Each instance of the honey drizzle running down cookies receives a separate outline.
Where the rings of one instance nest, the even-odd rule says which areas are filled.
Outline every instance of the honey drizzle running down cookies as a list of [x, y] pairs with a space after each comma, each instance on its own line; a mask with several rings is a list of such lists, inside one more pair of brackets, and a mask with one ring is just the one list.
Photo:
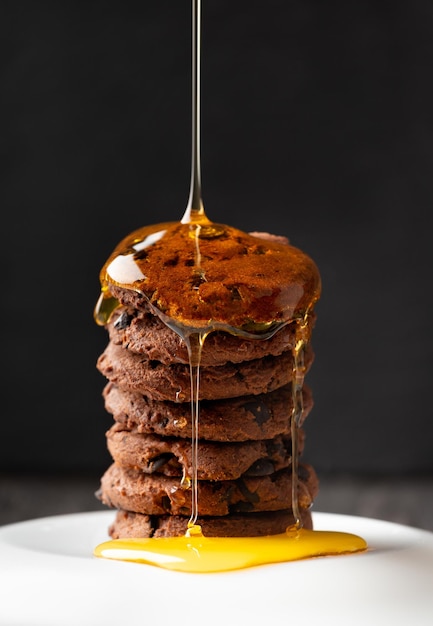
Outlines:
[[[203, 572], [228, 570], [264, 563], [363, 550], [366, 542], [353, 535], [312, 531], [310, 508], [317, 492], [317, 478], [312, 467], [297, 465], [303, 442], [302, 422], [306, 416], [304, 377], [312, 361], [310, 341], [315, 304], [320, 295], [320, 275], [313, 261], [283, 238], [256, 233], [247, 234], [232, 227], [211, 222], [205, 214], [201, 194], [200, 143], [200, 0], [193, 0], [192, 152], [190, 198], [182, 220], [145, 227], [130, 234], [118, 245], [101, 270], [101, 294], [95, 309], [95, 320], [110, 331], [110, 343], [97, 365], [109, 382], [104, 393], [108, 410], [112, 407], [117, 426], [106, 435], [115, 462], [102, 478], [99, 496], [104, 503], [120, 510], [110, 532], [115, 539], [95, 547], [95, 556], [142, 562], [184, 571]], [[269, 397], [291, 387], [283, 428], [259, 442], [258, 457], [246, 471], [241, 470], [240, 455], [257, 448], [240, 432], [258, 430], [261, 415], [274, 418], [265, 407], [273, 405]], [[211, 441], [199, 437], [201, 402], [209, 402], [211, 415], [220, 413], [223, 401], [243, 410], [257, 402], [250, 399], [265, 398], [263, 405], [257, 403], [256, 426], [232, 426], [204, 429]], [[166, 422], [182, 437], [181, 423], [191, 436], [190, 448], [150, 433], [163, 429]], [[218, 459], [231, 458], [229, 470], [243, 472], [237, 479], [209, 467], [208, 455], [218, 450]], [[190, 402], [190, 415], [176, 420], [167, 417], [155, 426], [155, 411], [173, 415], [175, 403]], [[180, 339], [175, 349], [155, 347], [162, 324]], [[290, 434], [290, 456], [283, 443]], [[149, 323], [154, 331], [147, 342]], [[156, 352], [159, 359], [145, 357]]]

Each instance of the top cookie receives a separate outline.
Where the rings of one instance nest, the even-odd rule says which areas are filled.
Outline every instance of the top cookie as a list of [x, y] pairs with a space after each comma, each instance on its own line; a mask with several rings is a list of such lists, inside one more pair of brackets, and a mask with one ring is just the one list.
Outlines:
[[140, 309], [142, 302], [147, 301], [166, 317], [185, 327], [196, 329], [227, 327], [260, 333], [277, 324], [302, 317], [310, 310], [320, 295], [320, 275], [314, 262], [299, 249], [279, 241], [269, 241], [225, 225], [218, 229], [218, 236], [208, 237], [201, 235], [200, 225], [169, 222], [141, 228], [128, 235], [116, 248], [101, 270], [103, 298], [117, 297], [117, 287], [131, 290], [131, 301], [126, 303]]

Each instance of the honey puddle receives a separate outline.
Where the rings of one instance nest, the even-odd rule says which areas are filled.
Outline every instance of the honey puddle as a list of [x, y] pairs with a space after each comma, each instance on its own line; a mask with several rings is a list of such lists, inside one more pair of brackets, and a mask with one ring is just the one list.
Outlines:
[[[184, 340], [188, 348], [190, 372], [192, 467], [191, 475], [184, 474], [179, 487], [191, 491], [191, 514], [185, 536], [109, 540], [95, 547], [94, 555], [102, 558], [143, 563], [181, 572], [216, 572], [322, 556], [360, 552], [367, 548], [366, 542], [356, 535], [340, 532], [303, 529], [298, 500], [298, 430], [303, 412], [304, 352], [309, 343], [314, 319], [313, 308], [320, 295], [320, 275], [313, 261], [298, 249], [286, 244], [249, 235], [227, 225], [215, 224], [205, 216], [201, 195], [199, 155], [199, 0], [193, 0], [193, 142], [190, 198], [182, 220], [145, 227], [130, 234], [116, 248], [101, 270], [101, 294], [95, 309], [95, 321], [104, 326], [120, 304], [109, 290], [117, 287], [138, 293], [147, 307]], [[291, 499], [294, 522], [284, 533], [257, 537], [204, 537], [199, 522], [197, 459], [199, 442], [200, 366], [202, 350], [209, 333], [220, 332], [264, 342], [289, 324], [294, 324], [292, 386], [292, 408], [289, 413], [292, 447]]]
[[367, 546], [363, 539], [355, 535], [347, 533], [290, 528], [284, 533], [261, 537], [206, 537], [202, 535], [198, 525], [189, 530], [185, 536], [166, 538], [138, 539], [120, 539], [108, 541], [97, 546], [94, 553], [98, 557], [149, 564], [171, 570], [195, 573], [204, 573], [219, 572], [242, 569], [266, 564], [286, 562], [315, 557], [346, 554], [365, 550]]

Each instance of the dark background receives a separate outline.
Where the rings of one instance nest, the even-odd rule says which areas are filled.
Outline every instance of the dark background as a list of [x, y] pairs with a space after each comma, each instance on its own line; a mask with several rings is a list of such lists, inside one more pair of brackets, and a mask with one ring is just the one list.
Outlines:
[[[433, 350], [431, 323], [433, 116], [433, 3], [427, 1], [385, 2], [378, 0], [348, 2], [203, 0], [202, 131], [202, 165], [205, 208], [210, 219], [248, 229], [284, 234], [315, 259], [322, 273], [323, 290], [314, 337], [316, 359], [308, 380], [315, 397], [315, 407], [307, 422], [306, 457], [319, 471], [390, 475], [433, 472], [433, 418], [430, 398]], [[104, 410], [101, 395], [104, 381], [94, 365], [108, 338], [92, 319], [99, 292], [98, 272], [117, 242], [132, 230], [145, 224], [180, 219], [187, 203], [190, 171], [190, 5], [188, 1], [128, 2], [26, 2], [3, 3], [0, 10], [1, 232], [2, 425], [0, 432], [0, 470], [4, 472], [103, 472], [109, 463], [104, 434], [112, 419]]]

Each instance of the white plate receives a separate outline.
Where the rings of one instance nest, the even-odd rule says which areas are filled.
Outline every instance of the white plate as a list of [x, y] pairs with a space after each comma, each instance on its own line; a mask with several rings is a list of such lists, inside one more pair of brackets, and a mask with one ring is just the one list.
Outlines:
[[92, 554], [94, 546], [107, 539], [107, 528], [113, 519], [113, 511], [42, 518], [0, 527], [0, 626], [162, 626], [166, 624], [199, 626], [216, 624], [233, 625], [244, 624], [307, 626], [408, 626], [431, 626], [433, 622], [433, 533], [378, 520], [321, 513], [314, 513], [314, 524], [317, 529], [346, 531], [361, 535], [369, 544], [369, 552], [360, 554], [313, 559], [282, 564], [268, 565], [232, 572], [209, 574], [192, 574], [173, 572], [146, 565], [94, 558]]

